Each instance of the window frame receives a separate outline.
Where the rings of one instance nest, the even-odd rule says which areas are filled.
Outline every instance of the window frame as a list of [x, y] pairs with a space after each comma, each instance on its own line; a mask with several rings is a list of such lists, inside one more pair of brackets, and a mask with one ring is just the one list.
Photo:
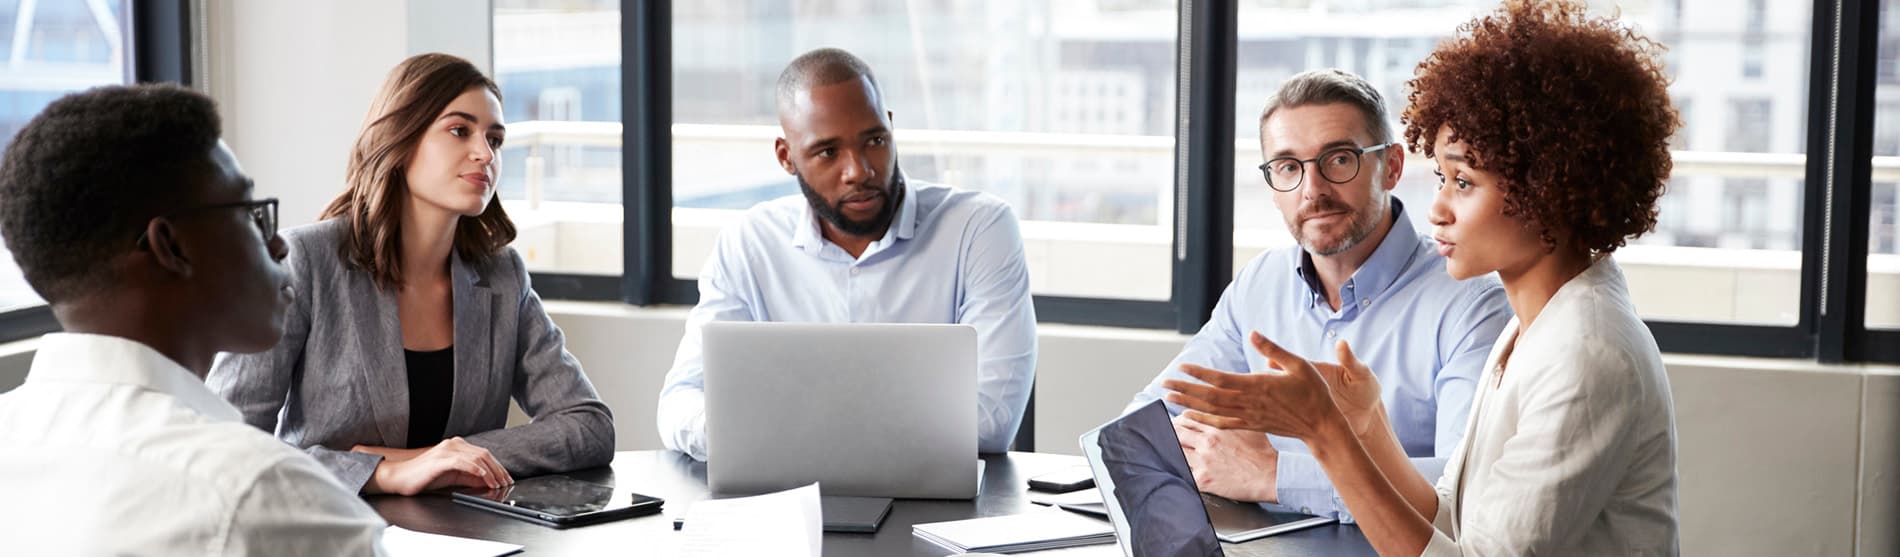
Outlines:
[[[126, 58], [131, 64], [131, 76], [136, 83], [174, 83], [187, 86], [192, 84], [190, 57], [191, 51], [190, 0], [126, 0], [126, 14], [130, 32], [126, 42]], [[62, 330], [48, 305], [43, 303], [17, 308], [0, 313], [0, 342], [19, 341]]]
[[[1865, 320], [1874, 102], [1879, 6], [1843, 0], [1813, 0], [1803, 220], [1800, 319], [1791, 326], [1645, 320], [1664, 352], [1815, 360], [1826, 362], [1900, 362], [1900, 331], [1867, 330]], [[1181, 0], [1177, 46], [1176, 169], [1171, 298], [1159, 301], [1037, 295], [1034, 299], [1040, 322], [1174, 330], [1187, 335], [1199, 331], [1226, 288], [1232, 273], [1234, 96], [1237, 0]], [[622, 301], [633, 305], [694, 304], [699, 299], [695, 281], [674, 277], [671, 265], [671, 1], [621, 1], [623, 80], [623, 208], [626, 225], [623, 230], [625, 272], [619, 277], [534, 272], [536, 287], [548, 298]], [[1181, 120], [1212, 124], [1183, 126]]]

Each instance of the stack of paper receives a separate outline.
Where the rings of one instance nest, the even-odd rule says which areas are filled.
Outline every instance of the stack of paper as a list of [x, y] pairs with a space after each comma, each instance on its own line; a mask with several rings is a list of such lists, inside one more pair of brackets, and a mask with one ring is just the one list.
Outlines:
[[383, 544], [385, 554], [392, 557], [443, 557], [447, 556], [470, 557], [494, 557], [513, 554], [521, 551], [524, 546], [483, 540], [461, 538], [413, 531], [390, 525], [384, 531]]
[[822, 536], [822, 519], [819, 485], [815, 483], [800, 488], [764, 495], [743, 498], [699, 501], [688, 509], [684, 526], [685, 539], [682, 553], [686, 555], [770, 555], [816, 557], [821, 554]]
[[1110, 524], [1104, 520], [1053, 509], [1022, 514], [914, 525], [914, 535], [932, 543], [957, 552], [1012, 553], [1116, 542], [1115, 534]]

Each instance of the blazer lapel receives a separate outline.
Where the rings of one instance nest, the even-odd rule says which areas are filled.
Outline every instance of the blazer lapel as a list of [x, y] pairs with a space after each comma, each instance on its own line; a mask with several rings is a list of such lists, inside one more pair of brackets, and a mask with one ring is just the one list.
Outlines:
[[355, 335], [360, 344], [358, 348], [365, 363], [361, 368], [365, 384], [371, 387], [369, 394], [376, 428], [383, 439], [383, 446], [398, 448], [407, 447], [409, 397], [406, 365], [402, 345], [402, 335], [397, 303], [393, 292], [378, 288], [371, 279], [357, 281], [357, 299], [373, 299], [377, 301], [370, 310], [373, 322], [364, 323], [369, 334]]
[[1461, 523], [1464, 506], [1466, 480], [1473, 474], [1469, 461], [1480, 425], [1485, 402], [1496, 388], [1496, 370], [1502, 357], [1516, 343], [1518, 320], [1514, 317], [1506, 324], [1506, 332], [1495, 342], [1476, 386], [1473, 400], [1468, 411], [1467, 427], [1458, 452], [1451, 457], [1457, 461], [1458, 475], [1455, 482], [1452, 501], [1454, 529]]
[[[452, 256], [452, 283], [454, 342], [454, 396], [444, 433], [445, 437], [472, 433], [483, 411], [490, 392], [498, 386], [491, 384], [495, 379], [491, 362], [493, 324], [491, 319], [494, 294], [485, 278], [459, 256]], [[499, 385], [503, 392], [511, 391], [511, 385]]]

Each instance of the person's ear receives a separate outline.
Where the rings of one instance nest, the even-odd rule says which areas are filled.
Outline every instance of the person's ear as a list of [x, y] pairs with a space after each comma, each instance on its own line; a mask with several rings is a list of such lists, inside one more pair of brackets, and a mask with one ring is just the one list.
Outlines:
[[1394, 190], [1402, 177], [1407, 150], [1405, 144], [1401, 143], [1387, 148], [1381, 152], [1384, 163], [1385, 181], [1382, 186], [1388, 191]]
[[797, 171], [790, 161], [790, 146], [786, 139], [781, 137], [775, 139], [774, 148], [776, 159], [779, 164], [784, 171], [791, 175], [796, 175]]
[[146, 249], [160, 267], [183, 277], [191, 276], [193, 269], [190, 260], [182, 246], [177, 235], [177, 228], [167, 219], [161, 217], [149, 220], [145, 229]]

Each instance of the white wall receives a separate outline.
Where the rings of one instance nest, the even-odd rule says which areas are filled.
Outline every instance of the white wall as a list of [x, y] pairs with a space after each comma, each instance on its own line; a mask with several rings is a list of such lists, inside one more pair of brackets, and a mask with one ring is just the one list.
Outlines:
[[198, 85], [220, 102], [227, 142], [257, 184], [259, 197], [278, 196], [283, 227], [312, 222], [325, 205], [342, 190], [347, 158], [372, 99], [387, 72], [410, 54], [437, 51], [462, 56], [485, 68], [491, 67], [489, 0], [323, 0], [204, 0], [203, 64]]

